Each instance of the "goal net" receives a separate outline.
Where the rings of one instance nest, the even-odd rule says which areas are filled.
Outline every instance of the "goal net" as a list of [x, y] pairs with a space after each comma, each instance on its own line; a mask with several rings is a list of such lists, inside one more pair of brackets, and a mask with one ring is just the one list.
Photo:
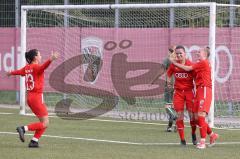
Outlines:
[[240, 12], [240, 5], [224, 5], [218, 4], [216, 12], [216, 48], [215, 53], [216, 51], [215, 66], [215, 104], [214, 108], [215, 114], [215, 126], [222, 127], [239, 127], [240, 117], [240, 93], [239, 89], [240, 77], [238, 72], [239, 68], [238, 61], [240, 57], [239, 52], [239, 44], [238, 44], [240, 32], [239, 28], [240, 24], [240, 18], [239, 20]]
[[[215, 126], [234, 127], [239, 127], [239, 107], [240, 94], [238, 90], [239, 80], [238, 67], [239, 49], [238, 45], [239, 37], [239, 10], [238, 6], [231, 7], [227, 6], [220, 6], [216, 8], [216, 3], [195, 3], [181, 4], [147, 4], [111, 5], [61, 6], [22, 6], [22, 12], [21, 45], [23, 54], [26, 50], [35, 48], [39, 49], [44, 60], [48, 58], [52, 50], [60, 53], [60, 58], [45, 71], [45, 84], [44, 99], [50, 111], [54, 112], [61, 118], [79, 118], [83, 119], [101, 116], [110, 117], [126, 120], [167, 120], [164, 105], [165, 72], [163, 62], [167, 55], [168, 47], [172, 45], [181, 45], [185, 46], [188, 58], [194, 61], [194, 52], [204, 46], [210, 46], [212, 55], [211, 61], [214, 69], [214, 110], [210, 115], [210, 121], [215, 121]], [[158, 72], [162, 74], [152, 87], [148, 85]], [[25, 105], [23, 93], [21, 96], [22, 106]], [[24, 90], [22, 81], [22, 89]]]

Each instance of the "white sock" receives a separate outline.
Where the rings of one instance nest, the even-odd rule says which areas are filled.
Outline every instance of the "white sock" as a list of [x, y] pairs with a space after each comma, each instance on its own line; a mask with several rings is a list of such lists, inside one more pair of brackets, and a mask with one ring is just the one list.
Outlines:
[[27, 130], [28, 132], [28, 127], [26, 126], [24, 126], [25, 133]]
[[215, 133], [212, 131], [210, 135], [211, 136]]
[[36, 142], [38, 142], [38, 139], [34, 137], [31, 139]]
[[200, 138], [202, 139], [200, 140], [205, 142], [205, 138]]

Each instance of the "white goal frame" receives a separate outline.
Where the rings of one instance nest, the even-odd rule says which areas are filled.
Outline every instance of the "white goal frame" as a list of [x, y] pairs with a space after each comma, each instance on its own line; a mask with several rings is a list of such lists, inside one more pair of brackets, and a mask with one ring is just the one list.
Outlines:
[[[35, 10], [62, 9], [66, 9], [64, 10], [71, 9], [115, 9], [140, 8], [173, 8], [194, 7], [208, 7], [209, 9], [210, 14], [209, 21], [209, 44], [211, 56], [210, 59], [211, 59], [212, 73], [212, 95], [212, 104], [211, 109], [209, 115], [209, 122], [211, 127], [215, 126], [214, 125], [214, 90], [215, 74], [214, 76], [215, 64], [215, 51], [216, 29], [216, 9], [217, 3], [213, 2], [208, 2], [210, 3], [173, 3], [151, 4], [117, 4], [95, 5], [30, 5], [26, 5], [21, 7], [21, 54], [20, 65], [21, 67], [25, 66], [26, 63], [25, 58], [26, 47], [27, 29], [27, 12], [30, 10]], [[25, 78], [21, 76], [20, 83], [20, 114], [25, 115], [26, 105], [25, 95], [26, 91], [25, 86]]]

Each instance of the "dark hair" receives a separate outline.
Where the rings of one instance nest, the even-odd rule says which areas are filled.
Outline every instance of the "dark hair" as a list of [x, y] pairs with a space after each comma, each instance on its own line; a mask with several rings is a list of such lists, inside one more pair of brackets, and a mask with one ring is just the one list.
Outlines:
[[171, 48], [168, 49], [170, 53], [173, 53], [175, 51]]
[[29, 50], [29, 51], [25, 53], [25, 58], [28, 64], [31, 64], [34, 59], [35, 55], [36, 57], [38, 53], [38, 50], [36, 49], [31, 49], [33, 50]]
[[184, 46], [180, 45], [178, 45], [178, 47], [177, 45], [175, 49], [183, 49], [185, 53], [185, 49]]
[[175, 49], [175, 45], [171, 45], [168, 49], [169, 53], [174, 53]]

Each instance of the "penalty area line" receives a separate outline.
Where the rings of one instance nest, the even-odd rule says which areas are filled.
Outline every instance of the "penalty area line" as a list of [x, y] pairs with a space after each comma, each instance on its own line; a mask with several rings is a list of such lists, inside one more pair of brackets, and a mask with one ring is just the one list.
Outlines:
[[[47, 135], [42, 135], [47, 138], [65, 139], [78, 140], [87, 141], [100, 142], [111, 143], [120, 144], [135, 145], [139, 145], [152, 146], [157, 145], [155, 146], [174, 145], [179, 145], [179, 143], [149, 143], [133, 142], [126, 141], [110, 140], [101, 139], [87, 138], [77, 137], [63, 136]], [[238, 145], [240, 144], [240, 140], [239, 142], [237, 141], [233, 142], [229, 141], [230, 142], [217, 142], [216, 145]], [[18, 133], [14, 132], [0, 132], [0, 134], [11, 135], [18, 135]], [[24, 135], [28, 136], [32, 136], [34, 134], [28, 134], [30, 133]], [[187, 143], [188, 145], [192, 145], [192, 143]]]

